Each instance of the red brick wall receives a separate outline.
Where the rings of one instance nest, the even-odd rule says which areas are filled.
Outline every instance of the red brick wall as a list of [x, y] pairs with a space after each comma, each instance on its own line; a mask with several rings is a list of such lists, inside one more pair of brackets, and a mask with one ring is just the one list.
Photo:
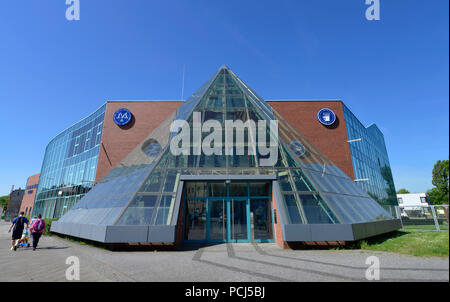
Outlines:
[[177, 220], [176, 232], [175, 237], [175, 244], [174, 244], [177, 248], [180, 247], [184, 239], [183, 237], [184, 227], [184, 221], [185, 217], [184, 215], [185, 205], [185, 201], [184, 196], [182, 196], [181, 201], [178, 219]]
[[[287, 242], [285, 242], [283, 237], [281, 224], [275, 198], [275, 196], [273, 193], [272, 200], [272, 209], [275, 210], [276, 214], [277, 217], [274, 217], [274, 232], [275, 241], [277, 245], [284, 249], [288, 249], [289, 248]], [[276, 220], [277, 223], [275, 223]]]
[[[161, 101], [153, 102], [149, 101], [145, 102], [141, 101], [131, 101], [129, 102], [108, 102], [106, 106], [105, 117], [99, 155], [95, 182], [98, 182], [105, 176], [145, 138], [177, 109], [183, 103], [180, 101]], [[130, 110], [133, 115], [133, 119], [131, 123], [123, 127], [117, 126], [113, 120], [113, 115], [119, 108], [126, 108]]]
[[[98, 164], [96, 178], [97, 183], [130, 152], [154, 129], [182, 104], [182, 102], [160, 101], [156, 102], [107, 102], [104, 126]], [[354, 178], [353, 169], [349, 147], [347, 141], [347, 134], [341, 101], [269, 101], [268, 103], [277, 111], [294, 127], [322, 152], [344, 171], [349, 177]], [[128, 109], [134, 114], [134, 124], [130, 127], [117, 127], [112, 118], [115, 111], [123, 107]], [[326, 127], [317, 121], [317, 112], [325, 106], [336, 113], [338, 120], [334, 128]]]
[[[342, 101], [269, 101], [268, 103], [278, 112], [295, 128], [302, 134], [315, 146], [330, 159], [353, 180], [354, 176], [353, 168], [349, 146], [347, 142], [348, 138], [344, 117]], [[326, 127], [317, 121], [317, 112], [323, 108], [328, 108], [334, 111], [337, 117], [337, 122], [331, 127]]]
[[[26, 209], [29, 208], [28, 213], [32, 213], [32, 209], [34, 205], [34, 202], [37, 190], [37, 186], [35, 188], [27, 190], [25, 190], [20, 209], [20, 211], [26, 212]], [[40, 174], [36, 174], [34, 175], [33, 175], [28, 178], [26, 186], [30, 186], [35, 185], [39, 183], [39, 180]], [[29, 191], [32, 191], [32, 194], [28, 194]]]

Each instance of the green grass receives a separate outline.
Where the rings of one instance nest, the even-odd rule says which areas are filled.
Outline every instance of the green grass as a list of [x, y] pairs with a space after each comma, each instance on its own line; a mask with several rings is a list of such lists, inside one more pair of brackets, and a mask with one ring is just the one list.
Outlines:
[[383, 251], [424, 257], [425, 256], [430, 256], [449, 257], [449, 232], [415, 231], [409, 230], [407, 231], [398, 231], [380, 236], [374, 237], [366, 240], [358, 241], [359, 248], [366, 250]]
[[[404, 225], [403, 228], [405, 230], [436, 230], [436, 229], [435, 225]], [[439, 225], [440, 229], [443, 230], [448, 230], [448, 225], [444, 224], [446, 225]]]

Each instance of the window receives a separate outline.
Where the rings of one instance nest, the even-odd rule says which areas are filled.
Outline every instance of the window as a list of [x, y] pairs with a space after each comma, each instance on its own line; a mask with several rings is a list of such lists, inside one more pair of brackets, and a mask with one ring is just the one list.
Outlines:
[[144, 144], [142, 147], [143, 152], [148, 156], [151, 157], [157, 157], [160, 153], [162, 150], [162, 148], [160, 144], [156, 141], [152, 139], [151, 139], [145, 143]]
[[425, 197], [420, 197], [421, 203], [427, 203], [427, 198]]
[[398, 198], [398, 203], [400, 204], [404, 203], [403, 202], [402, 198]]

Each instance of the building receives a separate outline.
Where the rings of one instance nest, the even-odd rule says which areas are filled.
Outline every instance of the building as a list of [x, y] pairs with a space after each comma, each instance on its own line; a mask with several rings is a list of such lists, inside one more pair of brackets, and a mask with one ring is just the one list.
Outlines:
[[397, 194], [397, 198], [402, 218], [403, 217], [412, 217], [419, 216], [417, 217], [426, 216], [426, 214], [431, 215], [431, 210], [430, 212], [428, 198], [426, 193], [409, 193], [407, 194]]
[[396, 192], [384, 138], [384, 136], [380, 130], [374, 123], [366, 128], [344, 104], [343, 106], [345, 124], [347, 130], [355, 180], [361, 188], [371, 196], [375, 200], [382, 205], [392, 206], [397, 204], [396, 199]]
[[[98, 182], [146, 137], [147, 132], [153, 130], [182, 105], [183, 101], [109, 101], [91, 115], [62, 132], [49, 143], [45, 154], [39, 191], [35, 203], [37, 207], [35, 214], [42, 213], [45, 218], [59, 218], [81, 199], [94, 183]], [[323, 153], [351, 178], [356, 180], [359, 186], [387, 209], [392, 210], [389, 206], [396, 205], [396, 198], [391, 196], [395, 190], [388, 157], [382, 134], [375, 125], [365, 128], [341, 101], [289, 101], [273, 100], [266, 102], [276, 110]], [[134, 115], [128, 127], [118, 127], [111, 117], [119, 108], [128, 108]], [[323, 108], [328, 108], [335, 112], [338, 122], [331, 127], [325, 127], [317, 121], [317, 112]], [[378, 136], [374, 139], [366, 129], [373, 129]], [[303, 118], [298, 119], [299, 113]], [[378, 143], [381, 147], [375, 148]]]
[[24, 194], [20, 208], [20, 211], [23, 211], [27, 217], [31, 216], [33, 208], [37, 190], [39, 182], [39, 178], [40, 174], [36, 174], [31, 176], [27, 179], [27, 182]]
[[[145, 138], [149, 131], [154, 129], [182, 104], [181, 102], [162, 101], [164, 102], [108, 102], [84, 119], [58, 134], [47, 146], [41, 170], [39, 184], [33, 210], [33, 216], [41, 213], [44, 218], [59, 218], [71, 208], [91, 189], [94, 184], [100, 180]], [[125, 127], [118, 127], [111, 118], [116, 110], [122, 107], [128, 107], [133, 113], [133, 120]]]
[[397, 198], [398, 202], [400, 208], [408, 207], [420, 207], [418, 208], [424, 207], [428, 207], [429, 205], [428, 198], [426, 194], [427, 193], [410, 193], [406, 194], [397, 194]]
[[[393, 208], [397, 203], [383, 135], [376, 126], [364, 127], [341, 101], [264, 101], [227, 67], [222, 67], [186, 101], [130, 102], [108, 102], [87, 118], [64, 131], [51, 141], [46, 150], [34, 211], [41, 211], [45, 217], [61, 217], [51, 228], [56, 232], [106, 243], [162, 243], [178, 245], [182, 242], [222, 242], [275, 241], [284, 248], [294, 242], [317, 241], [352, 241], [401, 228]], [[212, 138], [200, 131], [202, 123], [211, 119], [221, 135], [229, 120], [262, 125], [257, 137], [263, 137], [266, 130], [265, 146], [256, 141], [256, 132], [247, 131], [242, 143], [232, 137], [231, 145], [220, 147], [211, 155], [198, 151], [205, 147], [203, 139]], [[170, 145], [186, 127], [190, 146], [179, 154], [173, 154]], [[170, 128], [177, 119], [187, 121], [177, 130]], [[267, 124], [278, 121], [278, 131]], [[251, 216], [253, 216], [254, 234], [250, 234]], [[267, 142], [275, 141], [273, 150]], [[277, 161], [271, 162], [273, 154]]]
[[20, 188], [15, 190], [14, 190], [10, 193], [8, 206], [5, 215], [5, 220], [10, 220], [18, 216], [21, 204], [24, 196], [24, 192], [26, 192], [22, 189]]

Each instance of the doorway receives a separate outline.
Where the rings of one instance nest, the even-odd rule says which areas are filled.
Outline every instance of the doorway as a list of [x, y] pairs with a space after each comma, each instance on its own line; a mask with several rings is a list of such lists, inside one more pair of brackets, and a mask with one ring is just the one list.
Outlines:
[[231, 242], [235, 243], [242, 242], [251, 242], [252, 238], [251, 228], [253, 220], [254, 238], [254, 242], [273, 242], [273, 229], [271, 203], [271, 182], [238, 182], [236, 183], [216, 182], [196, 182], [186, 183], [185, 190], [184, 241], [191, 242], [197, 242], [218, 243]]

